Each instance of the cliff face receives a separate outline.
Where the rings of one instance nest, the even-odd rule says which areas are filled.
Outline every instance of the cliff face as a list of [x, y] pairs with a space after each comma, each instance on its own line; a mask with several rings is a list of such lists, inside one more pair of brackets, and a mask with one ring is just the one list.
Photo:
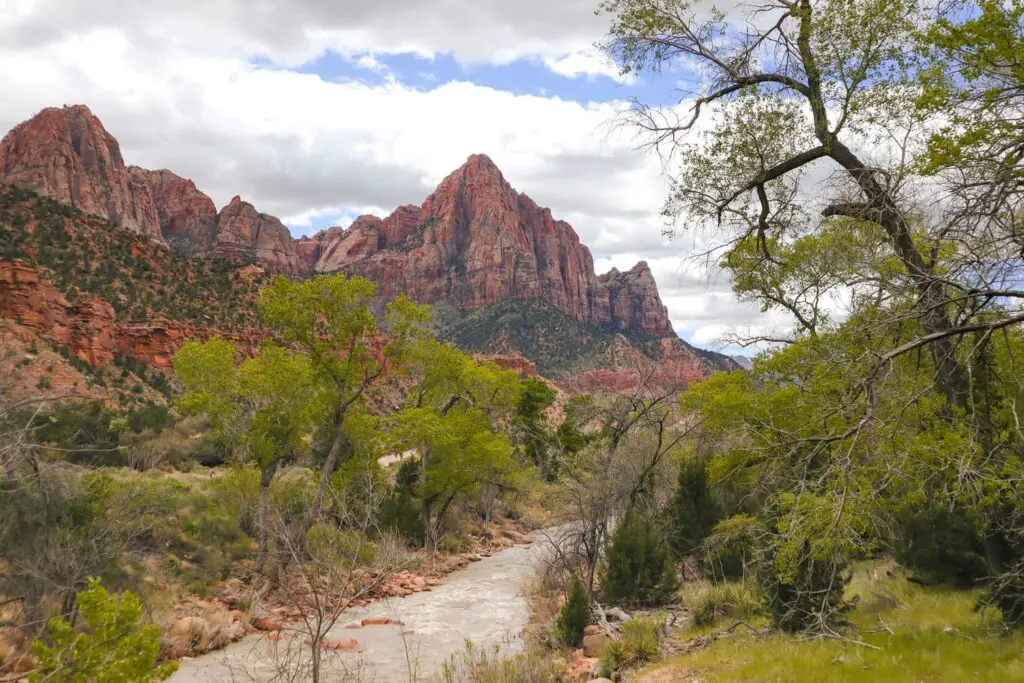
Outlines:
[[0, 142], [0, 181], [30, 189], [42, 195], [56, 198], [87, 212], [107, 218], [112, 223], [157, 240], [161, 239], [157, 209], [149, 187], [126, 169], [117, 140], [109, 133], [86, 106], [77, 106], [45, 109], [31, 119], [14, 128]]
[[474, 154], [465, 165], [446, 178], [415, 214], [415, 207], [404, 207], [385, 220], [362, 216], [349, 229], [326, 240], [314, 269], [318, 272], [343, 270], [365, 276], [378, 283], [382, 296], [389, 298], [403, 292], [422, 302], [448, 301], [464, 308], [478, 308], [510, 299], [542, 298], [577, 321], [621, 331], [663, 337], [675, 336], [647, 264], [642, 262], [626, 273], [612, 272], [597, 278], [590, 252], [569, 224], [554, 219], [549, 211], [513, 189], [488, 157]]
[[363, 215], [347, 229], [333, 228], [309, 238], [293, 239], [283, 223], [237, 196], [218, 213], [212, 200], [187, 179], [168, 171], [125, 167], [118, 144], [87, 107], [48, 108], [10, 132], [0, 144], [0, 181], [35, 190], [149, 237], [191, 257], [215, 257], [260, 265], [271, 273], [300, 277], [343, 270], [373, 279], [385, 299], [404, 293], [424, 303], [448, 302], [464, 309], [476, 309], [512, 299], [542, 299], [578, 322], [629, 335], [675, 337], [648, 265], [642, 262], [629, 271], [595, 276], [592, 255], [569, 224], [555, 219], [550, 212], [511, 187], [495, 164], [485, 155], [475, 155], [443, 181], [421, 206], [403, 205], [385, 219]]
[[131, 357], [157, 368], [169, 369], [173, 356], [186, 340], [195, 338], [204, 339], [217, 335], [230, 339], [246, 352], [253, 352], [267, 335], [259, 330], [243, 333], [226, 331], [185, 321], [154, 320], [143, 323], [117, 323], [113, 306], [100, 298], [86, 296], [72, 303], [53, 285], [41, 279], [35, 269], [23, 262], [0, 260], [0, 317], [10, 319], [36, 337], [70, 349], [75, 356], [95, 367], [109, 364], [118, 355]]
[[258, 212], [253, 205], [236, 196], [218, 215], [215, 241], [209, 255], [230, 260], [260, 264], [273, 273], [298, 276], [306, 270], [300, 265], [298, 241], [292, 239], [288, 230], [276, 217]]
[[212, 199], [197, 189], [193, 181], [179, 176], [168, 170], [151, 171], [133, 165], [129, 170], [136, 182], [149, 187], [157, 210], [160, 232], [170, 247], [189, 256], [204, 256], [212, 253], [217, 233], [217, 211]]

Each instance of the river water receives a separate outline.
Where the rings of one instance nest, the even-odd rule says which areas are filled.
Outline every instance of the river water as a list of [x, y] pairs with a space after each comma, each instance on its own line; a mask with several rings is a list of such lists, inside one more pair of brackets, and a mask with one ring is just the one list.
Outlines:
[[[524, 591], [536, 572], [536, 566], [548, 542], [539, 539], [530, 546], [506, 549], [451, 574], [431, 591], [416, 593], [404, 598], [393, 598], [346, 612], [327, 638], [357, 639], [363, 650], [358, 654], [331, 654], [323, 680], [334, 682], [347, 681], [407, 681], [434, 680], [447, 659], [464, 651], [467, 640], [480, 647], [513, 651], [521, 647], [520, 633], [527, 624], [529, 613]], [[302, 651], [308, 648], [286, 646], [287, 634], [276, 644], [261, 633], [200, 657], [183, 659], [180, 668], [171, 678], [172, 683], [263, 683], [308, 680], [308, 675], [281, 675], [287, 668], [285, 650]], [[367, 617], [386, 617], [403, 622], [404, 626], [390, 625], [345, 629], [344, 624], [359, 621]]]

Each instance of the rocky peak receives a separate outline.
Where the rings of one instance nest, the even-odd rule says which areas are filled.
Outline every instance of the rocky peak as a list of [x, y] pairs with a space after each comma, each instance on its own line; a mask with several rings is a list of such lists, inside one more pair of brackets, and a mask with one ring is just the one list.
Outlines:
[[153, 171], [130, 165], [129, 170], [134, 180], [149, 187], [158, 212], [161, 234], [169, 246], [189, 256], [202, 256], [210, 253], [215, 242], [217, 230], [217, 211], [212, 199], [197, 188], [192, 180], [181, 177], [166, 169]]
[[218, 213], [211, 255], [230, 260], [261, 264], [270, 272], [295, 276], [304, 275], [306, 271], [299, 257], [299, 248], [286, 226], [277, 218], [257, 211], [253, 205], [237, 195]]
[[83, 105], [45, 109], [13, 129], [0, 142], [0, 181], [20, 186], [71, 204], [85, 212], [101, 216], [129, 230], [161, 240], [159, 220], [153, 198], [147, 185], [141, 183], [126, 169], [118, 143], [89, 108]]
[[513, 188], [490, 157], [476, 153], [443, 180], [422, 206], [402, 205], [385, 219], [363, 216], [347, 229], [333, 228], [310, 238], [294, 239], [279, 219], [260, 212], [237, 194], [218, 214], [212, 200], [187, 179], [168, 171], [125, 166], [118, 143], [86, 106], [47, 109], [11, 131], [0, 144], [0, 180], [35, 190], [149, 236], [193, 257], [217, 257], [260, 265], [268, 271], [298, 277], [344, 269], [374, 279], [383, 297], [406, 293], [425, 303], [445, 301], [464, 308], [478, 308], [511, 299], [543, 299], [578, 321], [624, 333], [675, 337], [648, 265], [642, 262], [623, 274], [614, 269], [597, 278], [591, 254], [570, 225]]

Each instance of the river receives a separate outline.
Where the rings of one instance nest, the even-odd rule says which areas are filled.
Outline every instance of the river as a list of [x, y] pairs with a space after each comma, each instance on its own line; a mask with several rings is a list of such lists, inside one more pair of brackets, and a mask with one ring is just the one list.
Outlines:
[[[532, 578], [547, 542], [534, 535], [538, 541], [529, 546], [508, 548], [451, 574], [431, 591], [418, 593], [402, 598], [393, 598], [346, 612], [327, 638], [358, 640], [363, 650], [358, 654], [330, 654], [325, 681], [389, 681], [434, 680], [447, 658], [462, 652], [468, 639], [476, 646], [514, 651], [520, 647], [520, 632], [528, 624], [529, 612], [524, 590]], [[179, 670], [171, 678], [172, 683], [263, 683], [308, 680], [307, 676], [297, 677], [280, 675], [284, 657], [273, 653], [289, 649], [261, 634], [246, 638], [223, 649], [182, 661]], [[386, 617], [403, 622], [404, 626], [390, 625], [345, 629], [344, 625], [369, 617]]]

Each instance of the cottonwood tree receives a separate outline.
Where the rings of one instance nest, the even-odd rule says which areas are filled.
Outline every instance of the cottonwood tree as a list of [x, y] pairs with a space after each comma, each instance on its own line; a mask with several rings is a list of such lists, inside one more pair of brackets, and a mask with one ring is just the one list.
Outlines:
[[396, 449], [417, 449], [420, 460], [420, 483], [418, 487], [427, 538], [436, 548], [441, 536], [444, 516], [459, 495], [470, 495], [483, 487], [514, 488], [522, 470], [514, 458], [511, 440], [498, 426], [510, 419], [519, 398], [521, 387], [514, 370], [502, 370], [494, 363], [476, 361], [449, 344], [433, 340], [424, 340], [410, 347], [406, 359], [405, 370], [415, 383], [408, 393], [407, 403], [393, 419]]
[[[811, 249], [828, 249], [842, 231], [875, 231], [899, 270], [866, 276], [893, 289], [912, 306], [901, 314], [919, 324], [919, 332], [902, 354], [923, 346], [932, 355], [936, 385], [951, 407], [965, 407], [969, 399], [969, 371], [956, 343], [972, 331], [998, 329], [1024, 320], [1019, 314], [984, 320], [978, 302], [991, 301], [994, 291], [982, 292], [965, 280], [969, 270], [947, 262], [942, 222], [929, 219], [913, 195], [913, 135], [923, 135], [927, 117], [913, 106], [919, 51], [918, 28], [931, 20], [925, 10], [910, 0], [874, 0], [856, 3], [802, 0], [743, 5], [730, 16], [705, 5], [677, 0], [610, 0], [601, 6], [613, 19], [606, 50], [627, 71], [661, 70], [686, 61], [706, 86], [691, 100], [670, 111], [637, 104], [630, 120], [652, 135], [654, 144], [679, 152], [680, 166], [666, 212], [687, 220], [714, 224], [733, 266], [740, 266], [740, 286], [769, 306], [789, 309], [805, 334], [814, 334], [821, 322], [820, 291], [861, 282], [865, 273], [850, 272], [844, 262], [817, 274], [805, 264], [788, 274], [789, 293], [781, 292], [772, 271], [785, 268], [792, 257], [807, 259], [807, 255], [775, 251], [804, 235], [820, 242]], [[807, 200], [808, 186], [800, 182], [809, 172], [832, 173], [837, 187], [819, 207]], [[898, 152], [890, 163], [870, 148], [885, 145]]]
[[187, 393], [177, 402], [185, 411], [205, 414], [218, 435], [232, 445], [245, 461], [254, 463], [260, 472], [258, 514], [259, 549], [258, 568], [264, 570], [268, 552], [269, 532], [268, 508], [270, 487], [278, 470], [308, 449], [307, 443], [325, 408], [327, 400], [325, 383], [316, 374], [309, 359], [270, 343], [264, 344], [257, 355], [238, 363], [240, 351], [234, 344], [222, 338], [214, 338], [204, 342], [187, 341], [174, 357], [175, 377]]
[[285, 343], [297, 349], [309, 359], [314, 371], [330, 388], [326, 410], [328, 417], [321, 426], [329, 447], [320, 469], [320, 476], [313, 503], [303, 523], [303, 528], [308, 530], [320, 513], [332, 477], [342, 463], [351, 457], [355, 449], [345, 422], [365, 400], [368, 390], [382, 381], [389, 369], [401, 360], [412, 342], [427, 335], [427, 326], [430, 321], [429, 307], [416, 305], [404, 295], [389, 303], [382, 323], [387, 331], [386, 335], [378, 331], [376, 319], [371, 309], [376, 293], [376, 286], [365, 278], [337, 275], [317, 277], [300, 282], [281, 277], [260, 292], [259, 307], [263, 320]]
[[[927, 503], [963, 520], [974, 519], [993, 574], [1006, 573], [1022, 547], [1016, 510], [1020, 434], [1017, 424], [1020, 302], [1020, 47], [1022, 31], [1020, 3], [960, 3], [936, 9], [901, 0], [838, 1], [786, 0], [741, 5], [731, 14], [680, 0], [610, 0], [601, 6], [613, 19], [605, 49], [627, 71], [659, 71], [682, 65], [696, 72], [700, 89], [671, 109], [636, 104], [628, 115], [658, 149], [673, 156], [675, 182], [665, 208], [668, 217], [706, 228], [739, 297], [791, 314], [795, 334], [762, 336], [788, 347], [763, 356], [751, 374], [715, 377], [687, 393], [685, 409], [696, 411], [713, 456], [708, 468], [713, 483], [740, 487], [749, 506], [771, 523], [766, 555], [773, 568], [768, 585], [794, 597], [771, 606], [781, 624], [829, 632], [831, 618], [840, 614], [844, 567], [849, 556], [905, 541], [900, 521]], [[1013, 578], [1005, 596], [1024, 584]]]

